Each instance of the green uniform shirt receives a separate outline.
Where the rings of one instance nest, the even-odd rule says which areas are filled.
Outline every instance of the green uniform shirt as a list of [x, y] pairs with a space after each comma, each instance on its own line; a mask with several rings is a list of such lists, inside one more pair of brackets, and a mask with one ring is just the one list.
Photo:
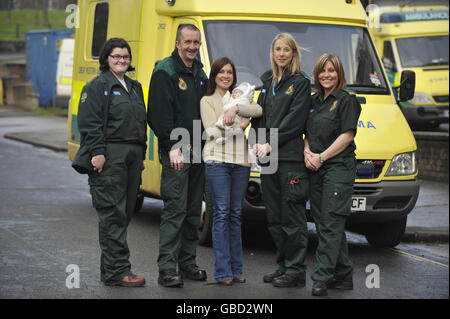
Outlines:
[[[80, 131], [82, 142], [88, 144], [92, 156], [101, 154], [106, 155], [105, 147], [106, 143], [122, 143], [143, 145], [145, 151], [147, 138], [146, 129], [146, 113], [142, 89], [140, 83], [125, 76], [125, 80], [128, 92], [110, 71], [105, 71], [84, 86], [80, 98], [78, 113], [78, 126]], [[106, 136], [103, 134], [104, 108], [109, 98], [108, 114]]]
[[[263, 117], [252, 119], [252, 127], [258, 132], [257, 128], [266, 128], [266, 140], [269, 144], [278, 143], [278, 161], [295, 162], [304, 161], [302, 136], [305, 130], [306, 121], [311, 103], [311, 93], [310, 82], [304, 73], [292, 75], [288, 72], [284, 72], [281, 80], [273, 86], [272, 75], [271, 69], [262, 75], [263, 88], [257, 102], [263, 109]], [[278, 128], [278, 134], [270, 134], [270, 128]]]
[[199, 120], [201, 126], [200, 105], [200, 101], [206, 91], [208, 79], [202, 68], [204, 66], [198, 60], [194, 60], [192, 68], [187, 68], [179, 56], [177, 48], [175, 49], [170, 57], [166, 58], [157, 64], [153, 72], [150, 84], [149, 91], [147, 117], [147, 122], [154, 132], [158, 139], [159, 149], [170, 150], [173, 145], [177, 143], [177, 140], [170, 140], [170, 135], [173, 129], [181, 127], [187, 129], [190, 133], [192, 145], [193, 131], [193, 120]]
[[[358, 120], [361, 111], [361, 107], [354, 94], [346, 90], [334, 90], [324, 101], [322, 96], [317, 93], [312, 96], [312, 106], [310, 110], [307, 122], [307, 130], [306, 135], [312, 152], [317, 153], [321, 153], [327, 149], [341, 134], [349, 130], [354, 130], [356, 135]], [[354, 156], [356, 147], [353, 140], [345, 150], [338, 154], [333, 159], [349, 156]]]

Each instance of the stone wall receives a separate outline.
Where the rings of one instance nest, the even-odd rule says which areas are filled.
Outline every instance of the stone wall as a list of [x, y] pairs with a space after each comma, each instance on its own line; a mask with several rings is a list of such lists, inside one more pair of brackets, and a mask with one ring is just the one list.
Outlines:
[[4, 98], [3, 103], [7, 105], [13, 105], [21, 107], [28, 110], [38, 108], [39, 94], [34, 92], [32, 82], [26, 82], [26, 66], [25, 59], [19, 59], [17, 60], [12, 60], [0, 61], [0, 78], [2, 82]]
[[421, 179], [445, 182], [449, 181], [449, 132], [414, 132], [418, 149], [417, 156], [418, 154], [419, 168], [419, 178]]

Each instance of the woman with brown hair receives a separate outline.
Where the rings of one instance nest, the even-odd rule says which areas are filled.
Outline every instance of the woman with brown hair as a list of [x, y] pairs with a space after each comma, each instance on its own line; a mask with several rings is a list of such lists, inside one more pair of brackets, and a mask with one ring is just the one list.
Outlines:
[[[200, 102], [201, 116], [207, 138], [203, 153], [203, 158], [205, 162], [205, 174], [207, 185], [212, 194], [213, 202], [213, 244], [215, 259], [215, 268], [214, 277], [219, 284], [230, 285], [234, 282], [239, 283], [246, 282], [242, 275], [241, 209], [250, 174], [250, 164], [248, 160], [248, 147], [245, 134], [241, 134], [225, 139], [225, 144], [218, 144], [214, 141], [225, 132], [216, 127], [216, 123], [223, 112], [223, 98], [226, 93], [233, 90], [237, 82], [234, 63], [227, 57], [217, 58], [212, 65], [208, 83], [207, 92]], [[229, 125], [234, 122], [234, 118], [237, 114], [242, 117], [240, 126], [243, 131], [250, 123], [250, 117], [260, 117], [262, 112], [260, 106], [253, 102], [248, 105], [237, 105], [230, 108], [223, 116], [224, 125]]]
[[350, 215], [350, 211], [356, 167], [355, 148], [354, 138], [356, 134], [358, 119], [361, 111], [361, 107], [354, 94], [345, 89], [346, 85], [344, 70], [340, 60], [335, 54], [324, 54], [318, 60], [313, 71], [315, 86], [318, 92], [313, 95], [312, 104], [308, 118], [304, 151], [306, 167], [310, 170], [310, 191], [311, 213], [316, 225], [319, 241], [316, 253], [316, 262], [311, 275], [313, 282], [312, 294], [318, 296], [327, 295], [327, 288], [334, 289], [353, 289], [352, 277], [353, 273], [353, 266], [348, 256], [348, 250], [344, 228], [346, 219]]

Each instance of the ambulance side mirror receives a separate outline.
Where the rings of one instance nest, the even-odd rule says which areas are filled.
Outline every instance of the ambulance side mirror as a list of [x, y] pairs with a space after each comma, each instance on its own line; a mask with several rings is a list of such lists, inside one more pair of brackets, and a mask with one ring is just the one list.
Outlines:
[[402, 71], [401, 76], [400, 86], [398, 87], [394, 87], [394, 90], [398, 92], [397, 95], [397, 101], [399, 102], [403, 102], [411, 99], [414, 97], [415, 89], [415, 73], [414, 71], [404, 70], [406, 71]]

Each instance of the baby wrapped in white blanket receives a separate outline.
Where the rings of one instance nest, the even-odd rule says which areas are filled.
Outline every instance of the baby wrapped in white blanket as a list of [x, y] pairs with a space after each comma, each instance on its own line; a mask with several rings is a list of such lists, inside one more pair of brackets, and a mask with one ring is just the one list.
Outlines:
[[228, 139], [234, 135], [242, 134], [244, 131], [240, 128], [241, 118], [240, 116], [236, 114], [234, 121], [231, 125], [227, 126], [223, 124], [223, 115], [232, 107], [237, 105], [240, 106], [248, 105], [252, 102], [255, 90], [255, 86], [247, 82], [244, 82], [235, 88], [234, 88], [231, 94], [227, 91], [222, 99], [223, 107], [223, 114], [221, 115], [216, 123], [216, 126], [221, 129], [225, 130], [225, 137], [221, 137], [217, 138], [215, 142], [218, 144], [224, 144]]

